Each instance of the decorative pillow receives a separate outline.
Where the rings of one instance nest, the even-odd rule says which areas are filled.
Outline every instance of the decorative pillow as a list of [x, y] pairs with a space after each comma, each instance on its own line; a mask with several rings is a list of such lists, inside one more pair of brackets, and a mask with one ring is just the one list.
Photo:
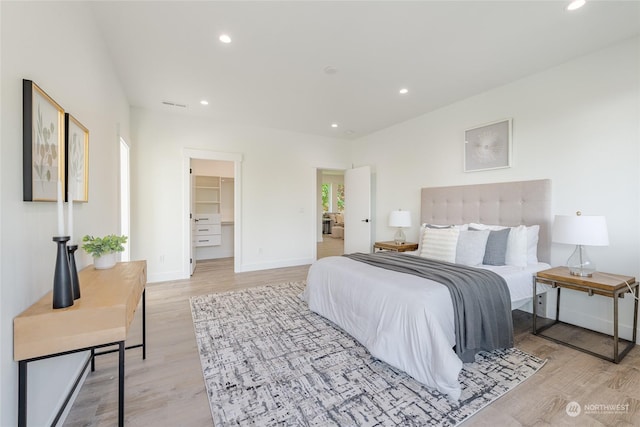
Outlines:
[[479, 230], [487, 230], [485, 229], [496, 231], [510, 228], [511, 232], [509, 233], [505, 257], [505, 265], [509, 265], [521, 267], [526, 267], [528, 262], [528, 252], [527, 227], [523, 225], [516, 227], [508, 227], [496, 225], [490, 225], [471, 223], [469, 226]]
[[538, 264], [537, 249], [539, 238], [539, 233], [540, 225], [527, 226], [527, 264]]
[[456, 263], [472, 266], [479, 265], [483, 263], [487, 241], [490, 233], [489, 230], [472, 231], [466, 230], [464, 231], [460, 231], [456, 251]]
[[421, 248], [419, 255], [426, 258], [455, 263], [456, 257], [456, 248], [460, 231], [456, 228], [437, 229], [435, 228], [425, 228]]
[[418, 245], [417, 254], [421, 253], [422, 246], [422, 242], [424, 237], [424, 231], [426, 228], [439, 229], [443, 229], [452, 228], [455, 226], [451, 225], [442, 225], [426, 223], [422, 223], [420, 227], [419, 232]]
[[[511, 230], [510, 228], [505, 228], [501, 230], [489, 230], [490, 232], [488, 237], [482, 264], [489, 265], [505, 265], [508, 237]], [[479, 230], [470, 224], [469, 230]]]

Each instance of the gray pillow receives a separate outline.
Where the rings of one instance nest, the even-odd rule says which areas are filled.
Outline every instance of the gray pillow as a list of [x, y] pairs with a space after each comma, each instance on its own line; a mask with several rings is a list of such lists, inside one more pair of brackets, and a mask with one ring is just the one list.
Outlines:
[[486, 245], [490, 232], [489, 230], [481, 230], [477, 231], [460, 231], [457, 244], [456, 253], [456, 263], [465, 265], [474, 266], [482, 264], [484, 258]]
[[[501, 230], [491, 230], [488, 237], [483, 260], [483, 264], [488, 265], [505, 265], [505, 260], [508, 237], [511, 230], [509, 227]], [[469, 226], [469, 230], [477, 230]]]

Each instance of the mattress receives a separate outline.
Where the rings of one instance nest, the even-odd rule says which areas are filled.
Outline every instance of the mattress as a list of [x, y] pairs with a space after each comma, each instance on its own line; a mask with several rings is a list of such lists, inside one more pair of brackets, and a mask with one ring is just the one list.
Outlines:
[[[307, 279], [307, 286], [301, 297], [308, 303], [311, 310], [330, 320], [365, 346], [373, 356], [405, 372], [422, 383], [438, 390], [455, 400], [459, 399], [461, 389], [457, 378], [463, 364], [453, 349], [455, 338], [453, 307], [448, 289], [441, 284], [415, 276], [379, 268], [343, 257], [328, 257], [316, 261], [310, 268]], [[512, 308], [517, 308], [532, 297], [532, 273], [548, 268], [549, 264], [539, 263], [524, 268], [508, 266], [485, 266], [504, 277], [511, 293]]]

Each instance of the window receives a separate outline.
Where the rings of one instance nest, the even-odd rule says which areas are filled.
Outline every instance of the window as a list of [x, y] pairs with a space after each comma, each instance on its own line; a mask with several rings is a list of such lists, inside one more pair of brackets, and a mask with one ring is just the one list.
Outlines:
[[344, 210], [344, 185], [342, 184], [338, 184], [337, 187], [336, 202], [337, 200], [337, 208], [338, 212], [343, 212]]
[[323, 183], [322, 186], [322, 203], [323, 213], [328, 212], [330, 212], [331, 204], [331, 184], [329, 183]]

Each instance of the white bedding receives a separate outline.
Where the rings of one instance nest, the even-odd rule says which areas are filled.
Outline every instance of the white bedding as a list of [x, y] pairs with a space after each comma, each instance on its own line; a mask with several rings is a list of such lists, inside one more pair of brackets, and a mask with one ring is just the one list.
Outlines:
[[[423, 384], [437, 389], [455, 400], [459, 399], [461, 390], [458, 378], [462, 363], [453, 350], [455, 343], [455, 332], [452, 302], [448, 289], [443, 285], [424, 278], [379, 268], [343, 257], [328, 257], [316, 261], [310, 268], [307, 280], [307, 286], [302, 296], [312, 310], [332, 321], [364, 345], [373, 356], [405, 372]], [[532, 273], [548, 268], [549, 264], [539, 263], [525, 268], [508, 266], [485, 266], [505, 278], [511, 292], [512, 308], [516, 308], [532, 297]]]

